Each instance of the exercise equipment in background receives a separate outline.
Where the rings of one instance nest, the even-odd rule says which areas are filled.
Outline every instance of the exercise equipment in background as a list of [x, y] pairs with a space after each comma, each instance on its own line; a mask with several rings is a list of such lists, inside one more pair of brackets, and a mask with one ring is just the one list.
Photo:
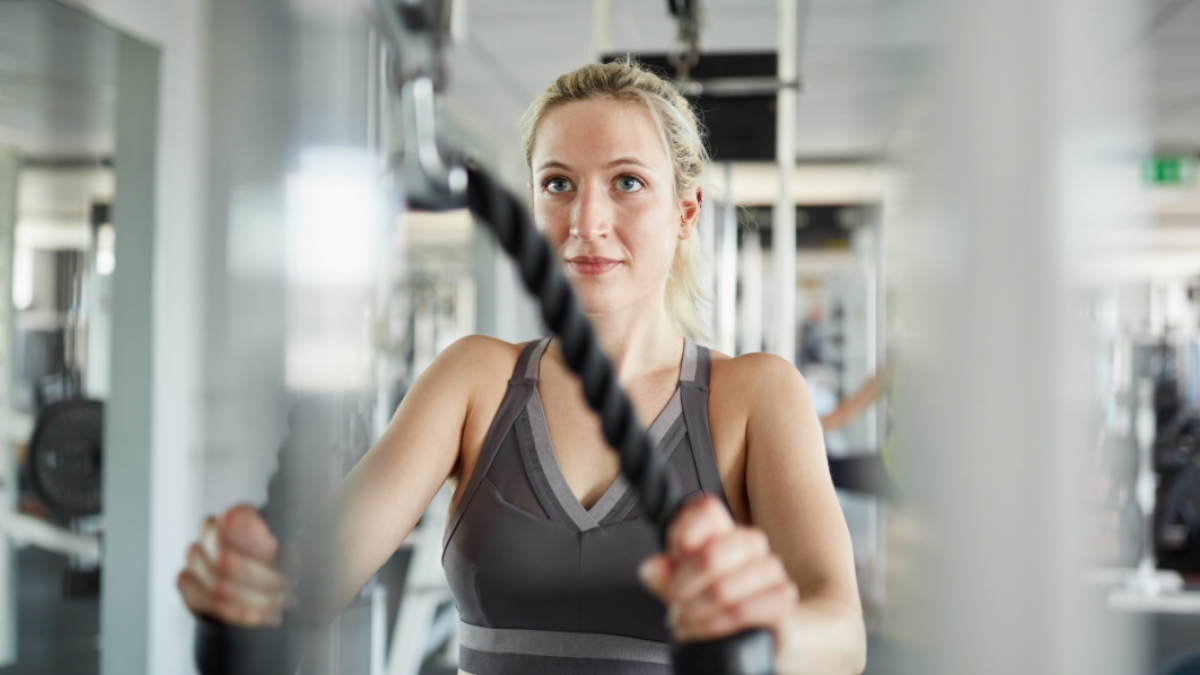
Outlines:
[[40, 414], [29, 446], [27, 468], [32, 488], [57, 518], [66, 523], [78, 518], [99, 515], [102, 507], [103, 403], [95, 399], [74, 398], [48, 404]]

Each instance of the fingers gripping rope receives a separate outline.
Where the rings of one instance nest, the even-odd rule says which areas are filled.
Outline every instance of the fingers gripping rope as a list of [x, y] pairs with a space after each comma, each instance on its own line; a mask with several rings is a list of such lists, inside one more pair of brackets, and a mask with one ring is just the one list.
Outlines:
[[605, 439], [619, 454], [622, 473], [637, 487], [646, 514], [657, 526], [665, 539], [666, 527], [681, 504], [681, 493], [662, 456], [654, 451], [648, 435], [638, 422], [629, 399], [617, 384], [613, 368], [600, 350], [592, 327], [580, 308], [548, 244], [538, 233], [527, 210], [518, 200], [475, 166], [468, 169], [468, 203], [471, 213], [493, 230], [500, 244], [516, 261], [524, 286], [538, 298], [544, 322], [561, 340], [563, 355], [568, 366], [580, 377], [587, 402], [600, 415]]

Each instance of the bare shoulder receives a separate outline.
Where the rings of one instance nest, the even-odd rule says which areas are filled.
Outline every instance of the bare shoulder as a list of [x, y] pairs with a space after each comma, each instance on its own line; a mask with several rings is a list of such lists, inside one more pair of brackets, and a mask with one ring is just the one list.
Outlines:
[[469, 357], [491, 359], [501, 359], [511, 356], [514, 365], [522, 347], [527, 343], [514, 344], [490, 336], [479, 334], [472, 334], [458, 339], [441, 352], [439, 356], [444, 355], [455, 357]]
[[461, 382], [493, 382], [498, 379], [502, 384], [507, 381], [526, 343], [514, 344], [488, 336], [475, 334], [460, 338], [440, 352], [427, 372], [436, 373], [438, 377], [448, 377]]
[[[754, 522], [751, 505], [753, 466], [772, 466], [787, 459], [770, 458], [771, 449], [791, 447], [780, 439], [810, 429], [814, 424], [805, 411], [811, 407], [803, 380], [795, 367], [785, 359], [766, 353], [751, 353], [734, 357], [711, 349], [711, 371], [708, 404], [710, 427], [715, 455], [725, 491], [736, 520], [743, 524]], [[756, 464], [750, 461], [752, 456], [767, 460]]]
[[773, 354], [762, 352], [754, 352], [734, 357], [711, 349], [711, 391], [720, 398], [732, 397], [748, 406], [752, 406], [767, 399], [796, 401], [795, 397], [808, 399], [808, 392], [802, 376], [796, 367], [785, 359]]

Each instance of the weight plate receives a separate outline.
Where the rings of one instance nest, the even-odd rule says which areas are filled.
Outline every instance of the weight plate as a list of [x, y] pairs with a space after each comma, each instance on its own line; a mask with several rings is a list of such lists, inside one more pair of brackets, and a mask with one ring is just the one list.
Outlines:
[[46, 406], [39, 416], [29, 448], [28, 469], [33, 489], [56, 515], [64, 519], [98, 514], [101, 510], [102, 494], [103, 402], [96, 400], [78, 399], [58, 402]]

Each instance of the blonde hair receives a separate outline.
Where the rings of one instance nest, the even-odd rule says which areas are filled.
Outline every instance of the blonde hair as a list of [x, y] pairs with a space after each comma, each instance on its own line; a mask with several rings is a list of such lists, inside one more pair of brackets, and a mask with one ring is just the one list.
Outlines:
[[[532, 167], [532, 154], [538, 125], [548, 112], [569, 103], [601, 98], [645, 104], [650, 111], [673, 166], [677, 198], [697, 189], [708, 156], [700, 126], [687, 100], [667, 82], [628, 57], [606, 64], [588, 64], [561, 76], [531, 104], [521, 120], [521, 134], [527, 166]], [[701, 322], [700, 309], [710, 303], [701, 280], [706, 263], [696, 235], [679, 242], [669, 273], [666, 289], [666, 304], [669, 316], [683, 335], [694, 340], [708, 341], [708, 332]]]

